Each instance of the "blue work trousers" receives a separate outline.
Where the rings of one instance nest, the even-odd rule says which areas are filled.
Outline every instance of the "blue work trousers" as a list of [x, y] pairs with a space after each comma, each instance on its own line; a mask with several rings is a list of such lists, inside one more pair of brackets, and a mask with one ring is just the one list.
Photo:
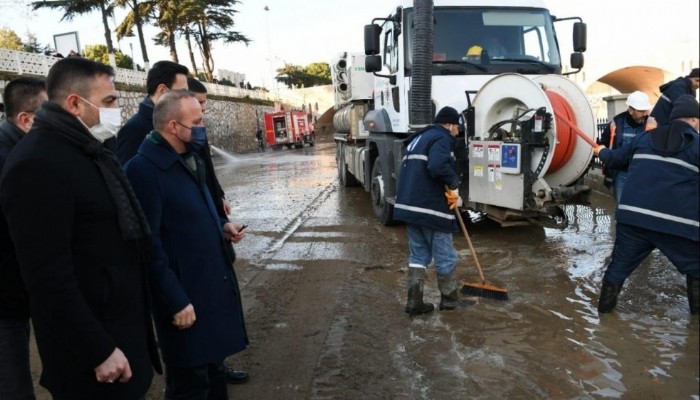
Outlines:
[[441, 275], [448, 275], [453, 272], [457, 261], [457, 253], [453, 245], [452, 237], [451, 233], [434, 230], [423, 226], [411, 224], [407, 224], [407, 233], [409, 240], [409, 267], [423, 267], [427, 268], [431, 261], [434, 260], [436, 272]]
[[700, 252], [699, 243], [690, 239], [658, 232], [622, 223], [616, 223], [616, 237], [611, 260], [604, 275], [604, 279], [614, 284], [621, 285], [653, 250], [658, 248], [671, 262], [681, 274], [696, 277], [700, 276]]
[[623, 191], [624, 186], [627, 180], [627, 171], [617, 171], [617, 173], [615, 174], [613, 186], [614, 196], [617, 204], [619, 205]]
[[29, 351], [30, 332], [29, 319], [0, 319], [0, 399], [5, 400], [34, 400], [35, 398], [30, 370]]

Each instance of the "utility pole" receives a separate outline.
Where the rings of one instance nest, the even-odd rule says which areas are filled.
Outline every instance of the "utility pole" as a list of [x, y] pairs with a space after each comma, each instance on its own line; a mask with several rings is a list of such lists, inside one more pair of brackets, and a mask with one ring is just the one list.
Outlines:
[[267, 38], [268, 54], [268, 61], [271, 79], [272, 79], [271, 84], [270, 90], [273, 90], [273, 84], [274, 86], [275, 94], [278, 101], [279, 99], [279, 93], [278, 84], [275, 78], [272, 65], [272, 59], [271, 42], [269, 26], [269, 21], [268, 14], [270, 10], [266, 4], [264, 8], [265, 14], [265, 18]]

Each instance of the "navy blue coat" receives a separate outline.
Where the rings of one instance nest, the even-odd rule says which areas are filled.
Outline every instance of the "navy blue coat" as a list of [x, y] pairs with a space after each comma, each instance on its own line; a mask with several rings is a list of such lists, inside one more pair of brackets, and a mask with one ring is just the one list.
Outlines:
[[153, 129], [153, 118], [154, 104], [150, 97], [146, 97], [139, 105], [137, 113], [130, 118], [118, 132], [116, 140], [117, 144], [116, 153], [121, 164], [123, 165], [136, 155], [144, 139]]
[[[606, 146], [611, 149], [621, 148], [626, 143], [630, 143], [636, 136], [644, 132], [646, 128], [646, 122], [640, 124], [635, 122], [631, 117], [627, 110], [613, 117], [616, 128], [616, 133], [613, 139], [613, 143], [610, 143], [611, 135], [611, 124], [606, 125], [598, 143]], [[606, 165], [603, 170], [604, 178], [604, 186], [611, 187], [617, 171], [627, 171], [627, 165], [619, 164], [616, 169]]]
[[691, 95], [695, 98], [695, 92], [692, 88], [690, 78], [679, 77], [678, 78], [659, 87], [661, 95], [651, 112], [650, 116], [654, 117], [659, 126], [667, 124], [670, 122], [670, 116], [675, 100], [682, 95], [687, 94]]
[[456, 172], [454, 155], [455, 139], [448, 130], [440, 125], [433, 125], [428, 129], [413, 136], [406, 140], [406, 153], [403, 158], [399, 178], [393, 217], [395, 219], [445, 232], [456, 232], [458, 228], [454, 212], [450, 211], [445, 196], [445, 185], [456, 189], [459, 185], [459, 178]]
[[[151, 135], [142, 144], [137, 155], [125, 167], [127, 175], [141, 204], [152, 231], [154, 247], [154, 258], [150, 268], [150, 280], [154, 302], [154, 319], [164, 362], [168, 365], [179, 367], [191, 367], [220, 362], [228, 356], [244, 349], [248, 343], [243, 316], [238, 285], [226, 248], [222, 227], [226, 221], [220, 218], [204, 181], [204, 164], [200, 158], [195, 157], [200, 173], [198, 178], [188, 168], [180, 155], [166, 142]], [[191, 303], [198, 318], [191, 328], [180, 330], [172, 324], [173, 316]]]
[[[628, 177], [620, 202], [616, 211], [617, 222], [698, 241], [700, 226], [699, 221], [700, 195], [699, 197], [700, 140], [698, 135], [690, 125], [682, 121], [675, 120], [669, 125], [665, 125], [637, 136], [631, 144], [615, 150], [602, 149], [599, 154], [600, 159], [606, 166], [615, 167], [629, 164]], [[678, 144], [668, 149], [665, 144], [674, 142]]]

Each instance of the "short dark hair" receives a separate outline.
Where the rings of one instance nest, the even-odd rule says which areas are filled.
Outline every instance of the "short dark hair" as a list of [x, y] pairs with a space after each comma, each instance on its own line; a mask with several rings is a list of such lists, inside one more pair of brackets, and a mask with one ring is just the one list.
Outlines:
[[38, 95], [46, 91], [45, 82], [39, 79], [27, 77], [20, 77], [9, 82], [5, 88], [3, 95], [3, 101], [5, 108], [5, 113], [8, 120], [12, 121], [20, 112], [31, 112], [36, 110], [42, 105]]
[[171, 88], [176, 78], [176, 74], [183, 74], [187, 76], [190, 71], [184, 66], [171, 61], [164, 60], [156, 62], [149, 70], [147, 74], [146, 86], [148, 95], [150, 96], [154, 94], [160, 84], [164, 84], [169, 88]]
[[188, 76], [187, 80], [188, 86], [188, 90], [195, 93], [201, 93], [206, 94], [207, 90], [205, 86], [198, 80], [192, 77]]
[[159, 99], [154, 108], [153, 115], [153, 125], [157, 130], [161, 130], [171, 119], [180, 119], [181, 101], [187, 98], [196, 98], [193, 92], [186, 90], [174, 90], [166, 93], [161, 97]]
[[59, 60], [50, 68], [46, 83], [47, 94], [50, 101], [55, 102], [59, 102], [64, 98], [71, 93], [75, 93], [83, 97], [87, 97], [91, 94], [91, 89], [97, 77], [103, 75], [114, 77], [115, 75], [114, 69], [110, 66], [81, 57], [71, 57]]

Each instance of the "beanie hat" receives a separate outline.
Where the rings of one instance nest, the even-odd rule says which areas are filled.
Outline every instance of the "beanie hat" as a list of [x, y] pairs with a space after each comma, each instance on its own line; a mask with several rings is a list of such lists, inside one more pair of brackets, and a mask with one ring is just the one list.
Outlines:
[[442, 108], [437, 114], [434, 121], [435, 123], [448, 124], [460, 125], [460, 116], [458, 112], [453, 108], [448, 106]]
[[696, 68], [692, 69], [690, 73], [689, 73], [687, 77], [690, 78], [699, 78], [700, 76], [700, 72], [699, 68]]
[[700, 107], [698, 101], [691, 95], [686, 94], [679, 97], [673, 104], [672, 113], [671, 111], [670, 120], [673, 120], [678, 118], [689, 117], [700, 118]]

